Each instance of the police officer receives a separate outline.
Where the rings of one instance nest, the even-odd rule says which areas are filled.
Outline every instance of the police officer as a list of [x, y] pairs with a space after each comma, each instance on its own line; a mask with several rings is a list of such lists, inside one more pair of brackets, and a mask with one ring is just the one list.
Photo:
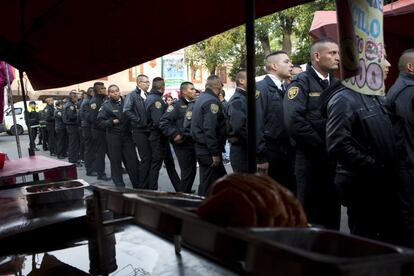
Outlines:
[[[402, 237], [397, 194], [398, 184], [398, 158], [396, 146], [396, 141], [390, 117], [385, 107], [384, 97], [363, 94], [342, 86], [340, 82], [336, 82], [332, 87], [325, 91], [322, 97], [322, 110], [327, 114], [326, 131], [326, 142], [329, 154], [337, 161], [336, 175], [335, 182], [340, 191], [342, 204], [347, 207], [349, 230], [354, 234], [391, 243], [399, 243]], [[389, 67], [388, 60], [385, 65]]]
[[69, 94], [70, 100], [65, 104], [63, 116], [63, 122], [65, 123], [68, 136], [68, 159], [70, 163], [74, 163], [78, 167], [82, 166], [78, 160], [79, 156], [79, 136], [78, 125], [77, 104], [76, 106], [78, 97], [76, 91], [71, 91]]
[[398, 78], [387, 94], [387, 106], [389, 110], [394, 116], [394, 126], [396, 133], [403, 137], [399, 152], [403, 152], [400, 162], [400, 175], [401, 181], [399, 193], [400, 199], [401, 212], [404, 225], [404, 236], [403, 245], [414, 248], [414, 160], [414, 49], [408, 49], [402, 53], [398, 64], [400, 73]]
[[130, 92], [125, 99], [124, 110], [125, 115], [128, 117], [132, 131], [133, 139], [138, 151], [140, 159], [139, 174], [140, 179], [139, 184], [139, 188], [145, 189], [149, 189], [149, 176], [151, 164], [151, 147], [149, 141], [149, 129], [146, 109], [143, 95], [148, 89], [150, 85], [149, 78], [145, 75], [141, 74], [137, 76], [137, 86], [134, 91]]
[[293, 66], [286, 51], [277, 51], [268, 55], [265, 60], [266, 70], [267, 74], [264, 79], [260, 81], [256, 84], [259, 100], [257, 104], [257, 141], [258, 147], [257, 154], [258, 172], [262, 169], [266, 170], [266, 163], [268, 163], [268, 174], [274, 179], [286, 187], [293, 192], [296, 191], [293, 168], [294, 156], [293, 148], [291, 147], [288, 133], [285, 124], [284, 126], [283, 100], [285, 92], [284, 86], [286, 81], [289, 77]]
[[91, 125], [91, 130], [93, 141], [94, 148], [93, 149], [94, 157], [94, 161], [93, 168], [97, 171], [97, 180], [109, 181], [111, 178], [106, 175], [105, 170], [105, 156], [107, 149], [105, 134], [105, 129], [103, 129], [98, 125], [97, 118], [98, 112], [103, 103], [106, 99], [107, 95], [107, 91], [106, 88], [102, 82], [95, 82], [93, 86], [94, 91], [94, 95], [91, 99], [89, 103], [89, 121]]
[[228, 102], [225, 111], [227, 118], [227, 136], [230, 143], [230, 159], [233, 172], [240, 173], [248, 173], [247, 141], [247, 97], [246, 93], [247, 89], [247, 78], [246, 71], [239, 71], [235, 80], [237, 87], [234, 94]]
[[[163, 160], [167, 158], [168, 154], [171, 159], [171, 153], [168, 141], [164, 135], [163, 135], [159, 126], [159, 122], [167, 107], [167, 104], [163, 101], [162, 96], [165, 89], [165, 83], [163, 78], [155, 77], [152, 83], [152, 87], [145, 102], [145, 106], [149, 122], [150, 130], [149, 139], [151, 147], [152, 157], [150, 172], [149, 188], [154, 190], [158, 189], [158, 183], [159, 171], [162, 165]], [[166, 171], [175, 190], [179, 190], [180, 180], [174, 166], [173, 168], [166, 162]]]
[[46, 104], [43, 108], [43, 109], [39, 111], [39, 141], [38, 145], [40, 145], [41, 143], [43, 151], [47, 151], [48, 149], [48, 138], [46, 124], [46, 115], [45, 108], [47, 105], [47, 104], [46, 101], [44, 101]]
[[111, 168], [111, 175], [115, 186], [125, 187], [122, 175], [122, 160], [126, 163], [128, 174], [133, 187], [138, 188], [139, 177], [138, 174], [138, 160], [136, 154], [128, 121], [123, 111], [123, 101], [120, 94], [119, 87], [116, 85], [110, 85], [108, 88], [109, 96], [110, 98], [104, 102], [98, 113], [97, 120], [102, 129], [106, 129], [106, 138]]
[[59, 101], [57, 102], [56, 103], [56, 108], [54, 112], [55, 123], [56, 139], [56, 152], [58, 159], [62, 159], [66, 158], [67, 151], [66, 138], [66, 127], [63, 121], [63, 101]]
[[77, 119], [77, 123], [78, 127], [80, 144], [79, 149], [79, 161], [82, 163], [84, 163], [84, 154], [85, 150], [84, 145], [85, 147], [85, 142], [82, 133], [81, 122], [80, 113], [80, 109], [85, 97], [87, 97], [86, 91], [82, 90], [80, 90], [81, 98], [76, 102], [78, 112], [77, 113], [78, 117]]
[[80, 108], [79, 113], [81, 128], [81, 134], [83, 138], [84, 142], [84, 157], [86, 172], [86, 176], [97, 176], [96, 170], [95, 172], [93, 165], [95, 158], [94, 146], [93, 141], [91, 129], [91, 124], [89, 120], [90, 114], [90, 99], [93, 97], [94, 93], [93, 87], [89, 87], [86, 92], [86, 95], [81, 104]]
[[339, 52], [338, 45], [330, 39], [321, 39], [314, 42], [311, 48], [311, 63], [307, 65], [306, 71], [299, 74], [294, 78], [289, 86], [287, 94], [284, 98], [284, 116], [286, 125], [296, 145], [296, 162], [295, 166], [298, 196], [303, 205], [310, 223], [321, 225], [331, 229], [339, 230], [340, 222], [340, 205], [334, 185], [335, 165], [328, 157], [325, 142], [325, 131], [326, 121], [321, 115], [319, 98], [322, 93], [335, 79], [330, 70], [338, 69], [339, 61]]
[[28, 115], [27, 119], [28, 118], [31, 134], [32, 139], [31, 143], [33, 144], [34, 150], [38, 151], [39, 149], [36, 147], [35, 142], [36, 137], [38, 133], [39, 125], [40, 115], [37, 109], [35, 101], [31, 101], [29, 102]]
[[45, 120], [47, 133], [48, 141], [48, 146], [50, 153], [51, 156], [56, 156], [56, 150], [55, 129], [55, 123], [54, 112], [55, 110], [54, 105], [54, 101], [52, 97], [50, 97], [45, 99], [45, 100], [47, 104], [43, 111], [44, 113]]
[[181, 182], [177, 191], [181, 192], [190, 193], [196, 174], [196, 158], [195, 154], [194, 143], [190, 135], [184, 131], [184, 119], [187, 113], [189, 103], [194, 100], [196, 95], [194, 85], [190, 82], [183, 82], [180, 86], [180, 99], [168, 107], [166, 113], [160, 118], [160, 128], [165, 136], [168, 137], [174, 148], [181, 170]]
[[215, 75], [212, 75], [207, 78], [206, 89], [195, 102], [192, 114], [191, 127], [191, 134], [196, 144], [195, 149], [199, 165], [200, 183], [198, 190], [198, 195], [206, 196], [212, 183], [219, 178], [227, 174], [222, 161], [222, 154], [226, 140], [226, 125], [223, 107], [218, 97], [222, 87], [219, 77]]

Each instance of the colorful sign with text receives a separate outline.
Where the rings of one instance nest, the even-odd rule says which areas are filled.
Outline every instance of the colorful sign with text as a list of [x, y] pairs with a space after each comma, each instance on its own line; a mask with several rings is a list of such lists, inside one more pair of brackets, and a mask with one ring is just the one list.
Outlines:
[[341, 75], [343, 79], [343, 85], [359, 93], [371, 95], [385, 95], [384, 78], [384, 54], [383, 31], [383, 4], [382, 0], [337, 0], [337, 12], [341, 59]]

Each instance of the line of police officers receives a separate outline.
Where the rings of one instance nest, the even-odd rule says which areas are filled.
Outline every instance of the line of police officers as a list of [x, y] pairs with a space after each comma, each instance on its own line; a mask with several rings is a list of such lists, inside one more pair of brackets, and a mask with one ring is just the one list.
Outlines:
[[[257, 170], [270, 176], [297, 194], [304, 207], [310, 223], [333, 229], [339, 229], [341, 204], [348, 208], [349, 228], [353, 234], [414, 247], [414, 144], [414, 90], [414, 50], [407, 50], [401, 57], [399, 67], [401, 74], [395, 85], [391, 88], [387, 98], [361, 94], [344, 87], [333, 75], [332, 70], [338, 69], [339, 61], [338, 45], [330, 39], [320, 39], [311, 46], [311, 60], [305, 71], [292, 78], [292, 64], [286, 52], [276, 51], [267, 56], [265, 60], [267, 75], [257, 83], [256, 99], [257, 121], [256, 140]], [[154, 79], [149, 93], [149, 78], [142, 74], [137, 77], [137, 87], [122, 100], [117, 85], [110, 85], [108, 100], [104, 83], [96, 82], [93, 88], [94, 97], [84, 100], [80, 108], [80, 121], [85, 144], [85, 164], [88, 174], [96, 172], [98, 177], [106, 179], [104, 157], [107, 150], [111, 165], [112, 178], [116, 186], [123, 186], [121, 162], [125, 165], [133, 187], [147, 189], [157, 189], [159, 172], [163, 161], [166, 165], [169, 178], [176, 191], [191, 192], [198, 161], [200, 180], [198, 194], [206, 196], [212, 183], [227, 173], [222, 161], [222, 154], [227, 138], [231, 144], [230, 157], [233, 171], [241, 173], [247, 172], [246, 83], [246, 71], [240, 71], [236, 77], [236, 91], [224, 108], [218, 96], [222, 90], [222, 84], [218, 76], [212, 75], [208, 77], [205, 90], [197, 99], [193, 83], [183, 82], [180, 88], [180, 99], [168, 108], [162, 97], [165, 87], [164, 79], [158, 77]], [[72, 127], [71, 122], [76, 122], [77, 105], [73, 95], [63, 109], [55, 109], [56, 136], [59, 141], [58, 125], [60, 116], [64, 118], [69, 139], [69, 161], [76, 162], [77, 145], [71, 143], [77, 139], [78, 127]], [[176, 173], [169, 144], [173, 145], [181, 171], [181, 178]], [[385, 77], [390, 65], [385, 59], [386, 66]], [[57, 141], [57, 155], [62, 154]], [[138, 161], [134, 144], [137, 148], [139, 156]]]

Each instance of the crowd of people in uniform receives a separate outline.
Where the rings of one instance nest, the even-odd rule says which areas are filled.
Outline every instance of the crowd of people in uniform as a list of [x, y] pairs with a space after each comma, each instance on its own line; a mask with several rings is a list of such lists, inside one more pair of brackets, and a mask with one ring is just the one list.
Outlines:
[[[388, 242], [414, 247], [414, 49], [406, 50], [401, 56], [398, 66], [400, 75], [385, 97], [360, 94], [347, 88], [334, 76], [333, 71], [338, 69], [340, 62], [338, 44], [332, 40], [324, 38], [314, 42], [310, 51], [310, 61], [305, 71], [292, 64], [286, 51], [276, 51], [265, 57], [266, 76], [256, 83], [256, 159], [258, 172], [267, 174], [296, 194], [303, 205], [310, 223], [339, 231], [341, 215], [341, 204], [347, 207], [350, 233]], [[193, 84], [186, 81], [181, 84], [179, 100], [168, 104], [163, 98], [165, 83], [161, 77], [154, 78], [150, 89], [150, 79], [144, 74], [137, 75], [137, 87], [123, 99], [117, 85], [110, 85], [107, 90], [102, 82], [97, 82], [83, 94], [83, 100], [78, 102], [76, 92], [71, 92], [66, 103], [58, 101], [54, 109], [53, 99], [46, 99], [48, 104], [44, 111], [50, 153], [64, 159], [68, 151], [69, 162], [78, 164], [82, 155], [88, 175], [95, 175], [102, 180], [110, 180], [105, 174], [105, 154], [109, 156], [112, 180], [116, 186], [125, 186], [122, 175], [124, 165], [134, 188], [158, 190], [159, 171], [164, 161], [170, 181], [176, 191], [191, 193], [198, 163], [200, 176], [198, 194], [206, 196], [213, 182], [227, 173], [222, 159], [226, 141], [230, 144], [230, 161], [233, 172], [247, 173], [247, 72], [241, 69], [236, 78], [236, 89], [229, 102], [224, 102], [223, 85], [217, 75], [208, 76], [204, 92], [198, 94]], [[180, 167], [181, 176], [176, 173], [170, 144], [174, 151]], [[391, 65], [385, 60], [385, 78]], [[84, 148], [79, 150], [81, 140]]]

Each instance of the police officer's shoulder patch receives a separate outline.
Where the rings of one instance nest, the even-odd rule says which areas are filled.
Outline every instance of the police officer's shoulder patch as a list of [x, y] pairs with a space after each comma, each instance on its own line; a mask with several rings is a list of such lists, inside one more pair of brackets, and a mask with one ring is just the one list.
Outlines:
[[160, 101], [156, 101], [155, 103], [155, 107], [158, 109], [160, 109], [162, 105]]
[[289, 99], [293, 99], [297, 96], [299, 91], [299, 87], [294, 86], [290, 88], [289, 87], [288, 93], [288, 97]]
[[210, 111], [214, 114], [216, 114], [219, 110], [219, 106], [216, 104], [212, 103], [210, 106]]
[[187, 111], [185, 115], [185, 116], [187, 120], [191, 120], [192, 118], [192, 111]]
[[167, 112], [170, 112], [174, 110], [174, 106], [172, 105], [171, 105], [167, 108]]
[[258, 90], [256, 90], [255, 94], [255, 98], [258, 99], [260, 95], [261, 92]]
[[58, 116], [62, 116], [62, 114], [60, 111], [58, 112], [57, 113]]
[[89, 106], [93, 109], [96, 109], [97, 107], [96, 103], [93, 103]]
[[73, 110], [76, 108], [74, 106], [70, 106], [70, 109]]

